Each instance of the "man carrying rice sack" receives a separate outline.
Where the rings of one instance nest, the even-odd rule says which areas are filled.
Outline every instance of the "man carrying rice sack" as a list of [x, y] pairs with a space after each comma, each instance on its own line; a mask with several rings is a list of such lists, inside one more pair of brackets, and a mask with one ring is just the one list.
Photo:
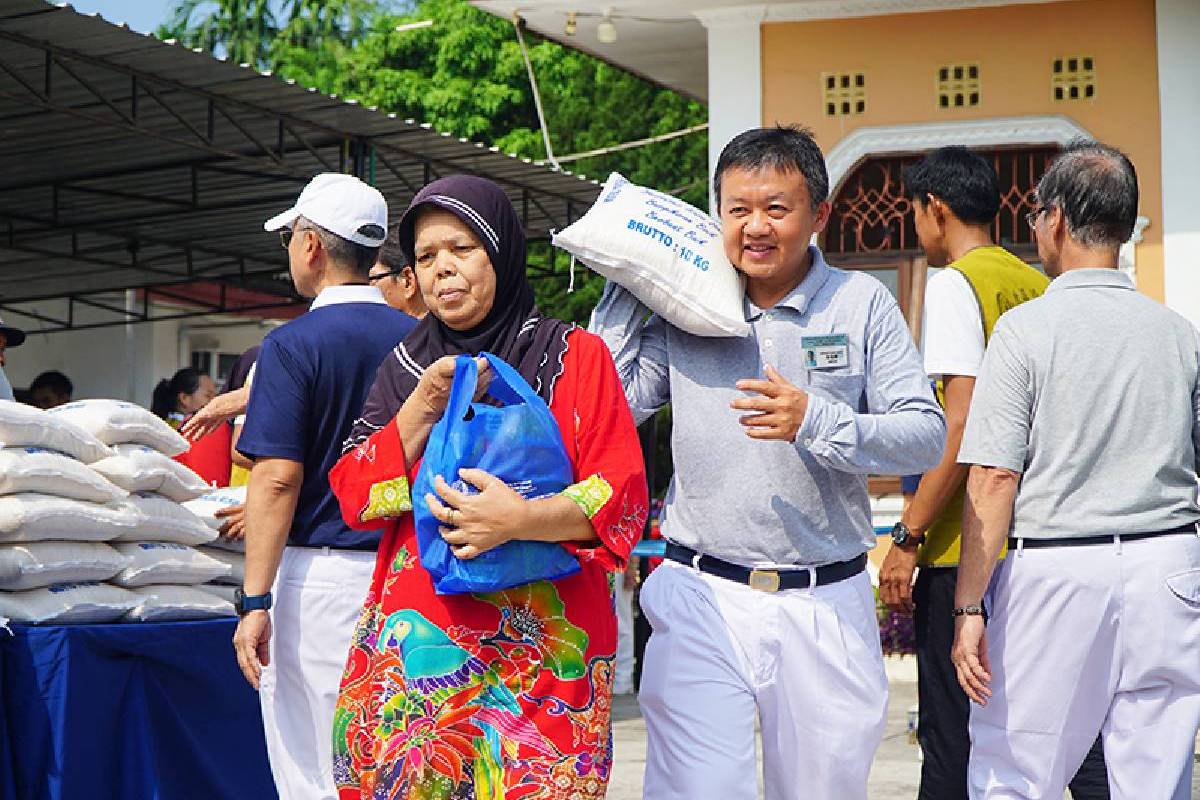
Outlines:
[[748, 130], [725, 147], [716, 166], [715, 187], [725, 252], [745, 281], [743, 310], [749, 336], [701, 337], [650, 315], [634, 296], [610, 282], [593, 317], [592, 328], [609, 343], [636, 420], [644, 420], [668, 402], [672, 404], [674, 476], [666, 501], [663, 528], [668, 557], [643, 586], [640, 602], [654, 629], [646, 651], [640, 698], [649, 734], [644, 796], [656, 800], [705, 798], [756, 799], [755, 721], [761, 718], [766, 797], [866, 800], [868, 771], [884, 730], [888, 689], [865, 554], [875, 543], [867, 494], [867, 474], [910, 474], [935, 465], [944, 443], [945, 424], [897, 304], [883, 285], [866, 274], [833, 269], [810, 240], [829, 220], [828, 179], [822, 154], [809, 133], [794, 127]]

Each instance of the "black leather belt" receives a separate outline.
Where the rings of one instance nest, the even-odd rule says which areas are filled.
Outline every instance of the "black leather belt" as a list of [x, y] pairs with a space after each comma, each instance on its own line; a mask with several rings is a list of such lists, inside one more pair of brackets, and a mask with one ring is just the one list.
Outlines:
[[1197, 523], [1193, 523], [1164, 531], [1124, 534], [1113, 534], [1063, 538], [1053, 538], [1041, 539], [1018, 537], [1009, 537], [1008, 544], [1010, 549], [1015, 549], [1020, 546], [1026, 549], [1032, 549], [1056, 547], [1066, 547], [1113, 544], [1118, 541], [1122, 543], [1164, 536], [1187, 534], [1198, 535]]
[[859, 574], [865, 569], [867, 562], [866, 553], [850, 560], [815, 567], [790, 570], [756, 569], [731, 563], [709, 555], [701, 555], [691, 548], [668, 541], [666, 546], [665, 557], [685, 565], [692, 566], [703, 572], [766, 592], [774, 592], [790, 589], [809, 588], [814, 574], [816, 587], [841, 581]]

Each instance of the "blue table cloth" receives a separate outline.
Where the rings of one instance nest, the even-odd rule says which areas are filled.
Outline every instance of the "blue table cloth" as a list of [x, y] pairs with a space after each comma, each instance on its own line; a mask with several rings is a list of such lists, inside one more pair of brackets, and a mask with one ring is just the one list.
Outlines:
[[34, 627], [12, 625], [12, 636], [0, 628], [0, 798], [6, 800], [211, 800], [277, 797], [269, 769], [258, 699], [237, 668], [231, 645], [234, 619], [195, 622]]

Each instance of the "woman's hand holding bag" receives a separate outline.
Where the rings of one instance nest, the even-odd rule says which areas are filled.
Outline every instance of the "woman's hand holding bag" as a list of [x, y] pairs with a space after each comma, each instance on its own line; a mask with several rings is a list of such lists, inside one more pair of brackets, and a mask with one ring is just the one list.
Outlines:
[[[579, 561], [558, 543], [522, 539], [529, 501], [558, 494], [573, 481], [573, 471], [554, 418], [546, 404], [511, 366], [493, 354], [483, 353], [494, 377], [488, 385], [479, 380], [477, 359], [459, 355], [442, 419], [431, 430], [414, 487], [414, 512], [421, 563], [431, 573], [438, 594], [497, 591], [539, 580], [554, 580], [579, 572]], [[429, 394], [423, 402], [437, 401], [444, 372], [430, 379]], [[501, 406], [472, 404], [472, 398], [481, 396], [483, 387]]]

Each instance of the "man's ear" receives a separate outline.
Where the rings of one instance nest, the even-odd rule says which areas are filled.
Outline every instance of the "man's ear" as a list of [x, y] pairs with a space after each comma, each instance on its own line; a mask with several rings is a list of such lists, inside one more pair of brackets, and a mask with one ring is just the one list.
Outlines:
[[828, 199], [819, 203], [814, 215], [814, 233], [819, 234], [824, 230], [829, 221], [832, 211], [832, 204]]
[[926, 194], [925, 199], [925, 203], [927, 210], [931, 215], [940, 228], [945, 225], [947, 209], [944, 202], [939, 198], [931, 194]]

